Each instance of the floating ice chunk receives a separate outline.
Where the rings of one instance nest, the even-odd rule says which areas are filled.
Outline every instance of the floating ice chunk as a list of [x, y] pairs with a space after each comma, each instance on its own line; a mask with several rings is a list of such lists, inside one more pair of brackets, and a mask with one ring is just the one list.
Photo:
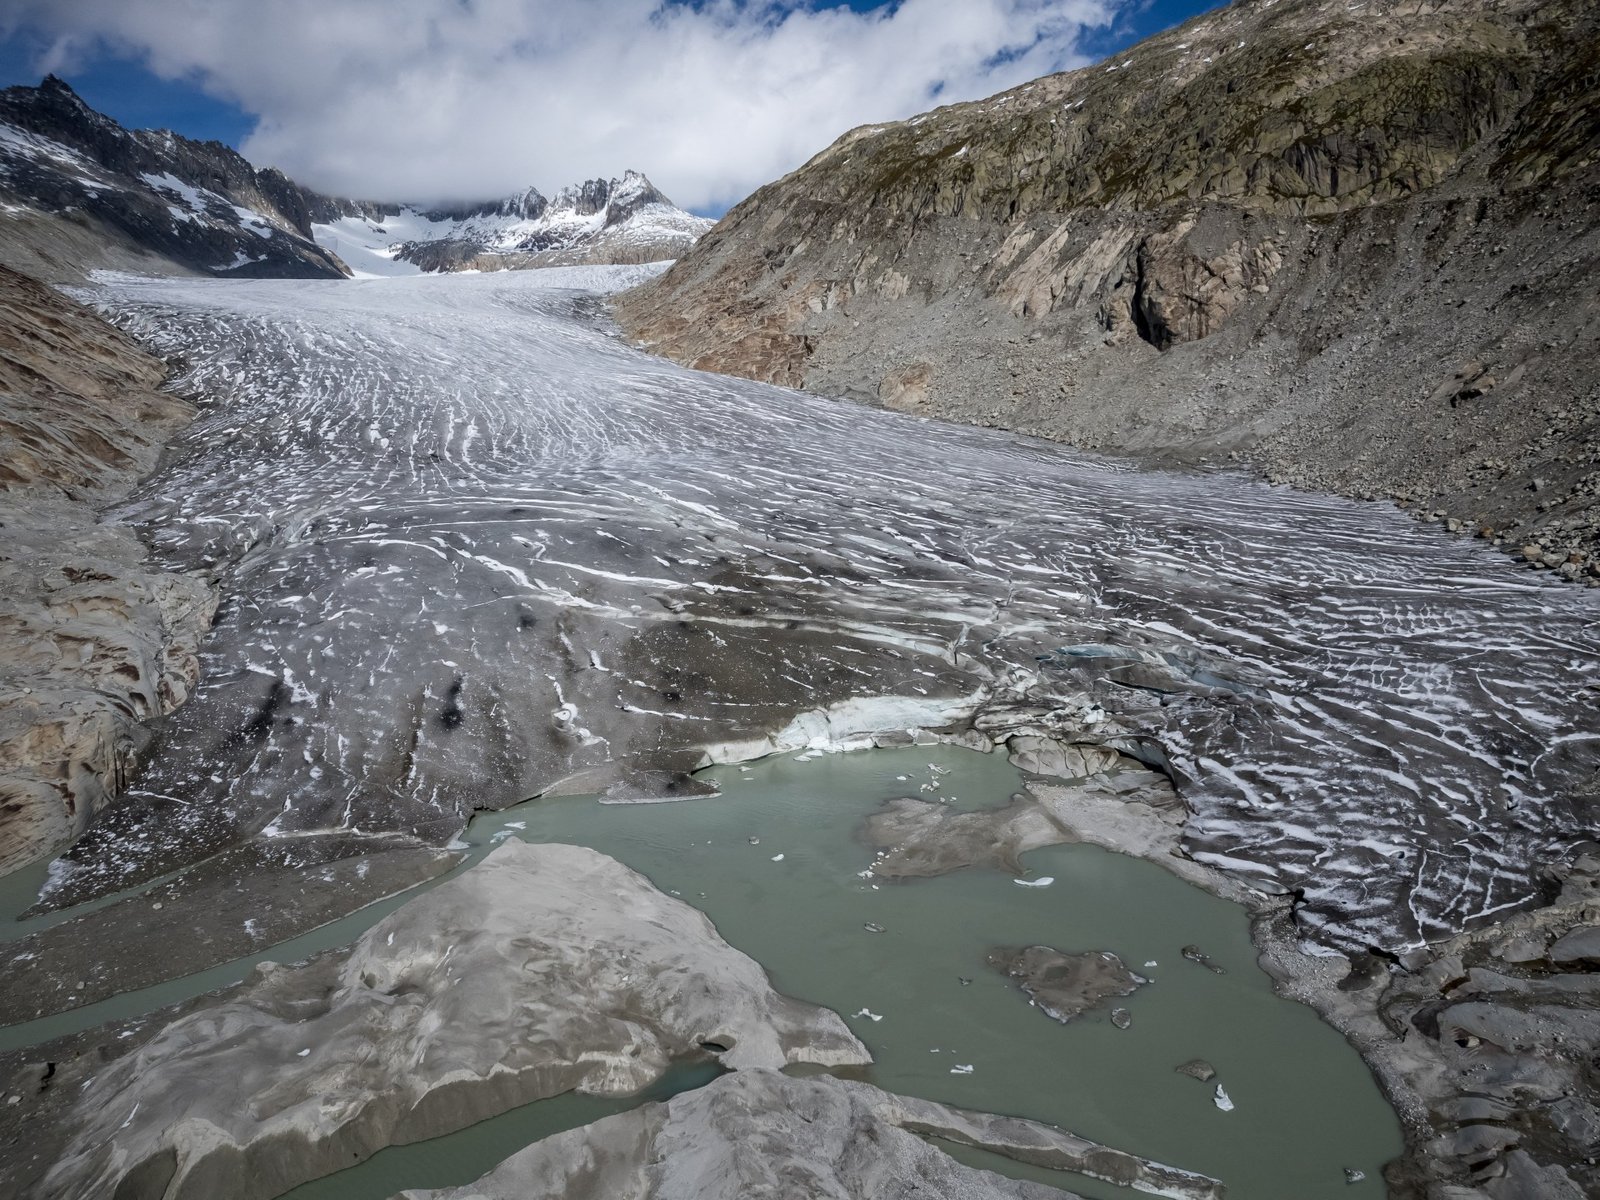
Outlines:
[[904, 782], [909, 781], [909, 776], [903, 775], [896, 776], [896, 780], [900, 782]]
[[507, 822], [504, 828], [515, 830], [526, 830], [526, 821], [517, 821], [515, 822]]
[[1034, 880], [1014, 879], [1013, 883], [1019, 886], [1033, 888], [1041, 888], [1051, 886], [1055, 881], [1053, 876], [1044, 876]]
[[1234, 1110], [1235, 1105], [1224, 1089], [1222, 1085], [1217, 1084], [1214, 1095], [1214, 1104], [1220, 1110], [1226, 1112]]
[[951, 1068], [949, 1073], [960, 1075], [968, 1075], [973, 1073], [974, 1068], [972, 1064], [959, 1064]]
[[852, 1015], [855, 1017], [865, 1017], [875, 1022], [879, 1022], [883, 1019], [883, 1015], [873, 1013], [864, 1006], [862, 1009]]
[[1154, 960], [1149, 960], [1142, 965], [1146, 968], [1154, 968], [1159, 966], [1158, 962]]
[[784, 860], [786, 856], [782, 853], [772, 856], [771, 862], [780, 862]]
[[297, 1056], [303, 1058], [309, 1056], [310, 1052], [309, 1047], [298, 1052]]

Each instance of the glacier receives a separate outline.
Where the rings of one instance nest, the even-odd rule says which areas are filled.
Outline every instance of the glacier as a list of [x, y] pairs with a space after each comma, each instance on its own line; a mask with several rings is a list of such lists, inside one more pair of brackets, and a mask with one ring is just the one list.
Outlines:
[[223, 595], [197, 695], [168, 721], [145, 772], [53, 871], [49, 904], [76, 904], [250, 840], [360, 836], [447, 845], [476, 810], [566, 790], [660, 799], [695, 795], [699, 765], [782, 750], [854, 745], [922, 721], [952, 731], [1040, 724], [1163, 766], [1187, 806], [1187, 851], [1262, 890], [1292, 894], [1307, 943], [1399, 951], [1541, 899], [1541, 868], [1590, 836], [1600, 748], [1593, 693], [1574, 686], [1600, 654], [1600, 597], [1559, 587], [1381, 505], [1288, 491], [1232, 475], [1151, 471], [1008, 433], [959, 427], [678, 367], [625, 345], [606, 321], [603, 296], [661, 268], [589, 268], [342, 281], [103, 280], [89, 298], [182, 368], [177, 385], [206, 409], [117, 516], [136, 522], [165, 566], [209, 574]]

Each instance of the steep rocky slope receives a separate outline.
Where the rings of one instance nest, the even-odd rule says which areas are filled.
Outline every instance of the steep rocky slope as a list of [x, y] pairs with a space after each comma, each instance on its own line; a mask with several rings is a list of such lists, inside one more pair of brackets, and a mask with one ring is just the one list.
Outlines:
[[187, 404], [155, 390], [166, 374], [161, 364], [99, 318], [26, 277], [0, 267], [0, 704], [0, 874], [70, 841], [121, 787], [148, 735], [141, 722], [179, 706], [197, 681], [197, 646], [208, 625], [214, 602], [203, 582], [150, 569], [141, 543], [127, 529], [97, 521], [95, 508], [115, 499], [155, 463], [162, 441], [194, 415]]
[[51, 75], [39, 86], [0, 90], [0, 262], [54, 282], [81, 281], [89, 269], [110, 268], [145, 274], [191, 273], [227, 277], [328, 277], [447, 270], [492, 270], [563, 265], [654, 262], [681, 256], [713, 223], [678, 209], [640, 173], [628, 170], [621, 179], [593, 180], [563, 190], [551, 201], [534, 189], [510, 197], [446, 208], [358, 201], [315, 193], [274, 169], [259, 170], [220, 142], [199, 143], [162, 129], [130, 131], [87, 105], [65, 82]]
[[1596, 549], [1600, 463], [1596, 274], [1600, 261], [1600, 13], [1584, 0], [1240, 0], [1099, 65], [894, 124], [860, 128], [737, 207], [671, 272], [622, 299], [617, 312], [629, 334], [679, 361], [934, 416], [1022, 430], [1092, 447], [1203, 462], [1242, 458], [1283, 481], [1405, 503], [1573, 577], [1600, 583]]
[[347, 269], [313, 241], [310, 222], [371, 208], [307, 192], [275, 169], [257, 170], [232, 149], [216, 142], [197, 142], [163, 130], [130, 131], [89, 107], [64, 81], [49, 75], [39, 87], [12, 87], [0, 92], [0, 253], [7, 263], [53, 279], [78, 277], [85, 267], [114, 266], [148, 271], [180, 269], [203, 274], [342, 278]]

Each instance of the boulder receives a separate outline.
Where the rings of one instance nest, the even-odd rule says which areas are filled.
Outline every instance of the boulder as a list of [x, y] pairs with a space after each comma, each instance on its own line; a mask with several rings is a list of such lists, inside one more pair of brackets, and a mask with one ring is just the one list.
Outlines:
[[1557, 965], [1581, 964], [1591, 966], [1600, 966], [1600, 926], [1582, 926], [1571, 931], [1551, 945], [1548, 952], [1549, 961]]

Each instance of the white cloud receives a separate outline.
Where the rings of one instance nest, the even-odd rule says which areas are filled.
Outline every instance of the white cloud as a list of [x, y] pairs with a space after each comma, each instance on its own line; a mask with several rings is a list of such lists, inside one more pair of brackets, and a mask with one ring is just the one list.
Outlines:
[[51, 57], [64, 64], [107, 48], [142, 56], [159, 76], [192, 78], [260, 118], [243, 150], [255, 163], [278, 165], [301, 182], [331, 192], [385, 199], [481, 198], [640, 168], [681, 205], [722, 206], [793, 168], [852, 126], [911, 115], [938, 104], [987, 95], [1051, 71], [1083, 64], [1076, 46], [1083, 27], [1105, 25], [1122, 0], [911, 0], [874, 12], [757, 0], [701, 0], [696, 5], [634, 0], [10, 0], [0, 33], [26, 26], [55, 40]]

